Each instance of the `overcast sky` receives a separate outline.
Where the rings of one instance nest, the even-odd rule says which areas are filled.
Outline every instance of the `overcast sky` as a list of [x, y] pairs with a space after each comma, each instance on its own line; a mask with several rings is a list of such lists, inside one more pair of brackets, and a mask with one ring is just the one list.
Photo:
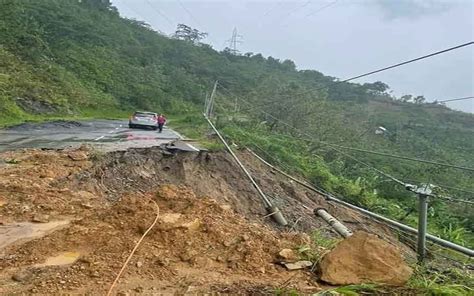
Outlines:
[[[206, 41], [219, 51], [224, 48], [235, 26], [242, 38], [243, 43], [237, 46], [242, 53], [253, 52], [281, 59], [292, 59], [300, 69], [313, 69], [341, 79], [347, 78], [474, 40], [474, 0], [448, 1], [390, 0], [368, 0], [364, 1], [342, 0], [327, 0], [247, 1], [233, 0], [229, 1], [169, 0], [111, 0], [123, 16], [145, 21], [155, 29], [166, 34], [173, 34], [178, 23], [184, 23], [210, 34]], [[454, 51], [354, 81], [362, 83], [380, 80], [388, 84], [398, 97], [404, 94], [423, 95], [430, 101], [474, 96], [474, 46], [468, 46]], [[452, 108], [474, 113], [474, 100], [447, 103]]]

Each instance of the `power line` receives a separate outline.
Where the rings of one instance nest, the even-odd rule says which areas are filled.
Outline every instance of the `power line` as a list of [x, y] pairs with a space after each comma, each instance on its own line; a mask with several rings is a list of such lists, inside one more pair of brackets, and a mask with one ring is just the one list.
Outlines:
[[[177, 0], [178, 3], [181, 7], [190, 17], [196, 24], [197, 25], [201, 27], [201, 29], [203, 29], [207, 31], [202, 24], [194, 15], [190, 10], [186, 8], [186, 6], [181, 2], [183, 1]], [[211, 41], [216, 45], [217, 45], [217, 43], [209, 34], [205, 37], [207, 38]]]
[[[469, 42], [436, 52], [403, 62], [390, 66], [359, 75], [349, 78], [342, 80], [336, 81], [332, 84], [337, 84], [351, 81], [359, 78], [364, 77], [394, 68], [424, 59], [444, 53], [458, 49], [464, 47], [469, 46], [474, 44], [474, 41]], [[324, 86], [313, 88], [298, 94], [299, 96], [307, 94], [316, 91], [328, 88], [328, 86]], [[467, 97], [466, 98], [452, 99], [454, 100], [439, 101], [444, 102], [464, 99], [473, 98], [471, 97]], [[252, 110], [254, 107], [252, 105]]]
[[275, 10], [276, 8], [282, 4], [282, 2], [279, 2], [277, 3], [273, 6], [267, 10], [266, 11], [263, 15], [264, 16], [268, 15], [271, 11]]
[[[279, 165], [288, 170], [290, 170], [288, 167], [271, 155], [258, 145], [254, 143], [251, 144], [253, 145], [273, 160], [277, 162]], [[432, 184], [435, 186], [448, 189], [457, 190], [462, 192], [474, 194], [474, 192], [469, 191], [461, 188], [451, 187], [446, 185], [438, 184]], [[467, 200], [457, 199], [449, 197], [443, 197], [443, 199], [449, 200], [455, 202], [459, 202], [463, 203], [474, 204], [474, 202]], [[422, 183], [422, 181], [416, 180], [408, 180], [406, 181], [413, 182]], [[240, 127], [237, 126], [237, 129], [243, 131]], [[289, 137], [289, 138], [294, 139], [293, 137]], [[438, 197], [440, 196], [435, 196]]]
[[430, 197], [440, 198], [441, 199], [452, 202], [458, 203], [462, 203], [467, 204], [474, 205], [474, 201], [459, 199], [454, 198], [445, 196], [434, 195], [430, 195]]
[[318, 13], [323, 10], [328, 8], [334, 5], [339, 1], [337, 0], [336, 0], [332, 2], [326, 5], [325, 5], [318, 9], [306, 15], [305, 18], [311, 16], [312, 16]]
[[[351, 155], [344, 152], [334, 147], [335, 145], [331, 145], [322, 141], [312, 139], [311, 135], [301, 131], [297, 128], [291, 125], [267, 112], [260, 109], [256, 109], [265, 114], [287, 126], [293, 129], [302, 135], [308, 137], [310, 140], [319, 142], [324, 144], [335, 151], [357, 162], [358, 163], [363, 165], [388, 178], [397, 183], [407, 189], [407, 183], [402, 181], [395, 177], [383, 171], [378, 169], [367, 163], [356, 158]], [[430, 195], [431, 197], [440, 198], [448, 201], [455, 202], [465, 203], [470, 204], [474, 204], [474, 202], [471, 201], [455, 199], [450, 197], [446, 197], [435, 195]], [[233, 96], [243, 102], [248, 104], [252, 104], [245, 100], [234, 95], [227, 89], [221, 85], [221, 88], [227, 91], [227, 93]]]
[[165, 19], [170, 25], [174, 27], [174, 24], [177, 23], [173, 21], [163, 13], [159, 10], [148, 0], [146, 0], [146, 1], [151, 8], [157, 13]]
[[325, 144], [336, 146], [343, 149], [351, 150], [360, 152], [365, 153], [377, 155], [393, 158], [400, 159], [417, 162], [430, 164], [434, 165], [447, 167], [474, 172], [474, 168], [465, 167], [456, 165], [453, 165], [445, 163], [441, 163], [417, 158], [413, 158], [397, 155], [390, 154], [382, 152], [375, 151], [362, 149], [360, 148], [356, 148], [338, 145], [334, 144], [327, 143]]
[[[363, 149], [344, 146], [330, 143], [320, 140], [313, 139], [312, 136], [287, 123], [271, 114], [265, 111], [254, 106], [249, 102], [232, 94], [224, 86], [220, 85], [222, 89], [226, 90], [230, 94], [244, 102], [252, 107], [253, 109], [265, 114], [275, 120], [291, 128], [304, 135], [313, 141], [315, 141], [325, 145], [336, 151], [335, 147], [343, 149], [352, 150], [360, 152], [378, 155], [388, 157], [429, 164], [434, 165], [447, 167], [474, 172], [474, 168], [465, 167], [456, 165], [454, 165], [421, 159], [416, 158], [412, 158], [403, 156], [390, 154], [382, 152], [367, 150]], [[346, 153], [340, 152], [342, 154]], [[363, 162], [360, 163], [364, 164]], [[347, 156], [352, 157], [353, 156]], [[359, 162], [359, 160], [356, 161]]]
[[403, 62], [393, 65], [376, 70], [363, 74], [359, 75], [340, 81], [341, 82], [346, 82], [377, 73], [390, 69], [404, 65], [424, 59], [444, 53], [464, 47], [469, 46], [474, 44], [474, 41], [470, 41], [472, 42], [469, 42], [436, 52]]
[[[325, 144], [332, 149], [348, 158], [349, 158], [361, 164], [370, 168], [380, 174], [403, 186], [407, 183], [401, 181], [387, 173], [384, 172], [358, 159], [349, 154], [346, 153], [326, 143], [323, 144]], [[302, 135], [307, 137], [312, 140], [312, 136], [306, 133], [301, 131], [297, 128], [291, 125], [267, 112], [260, 109], [255, 109], [263, 113], [277, 121], [281, 122], [283, 124], [288, 127], [293, 129]], [[226, 89], [228, 93], [232, 95], [236, 98], [241, 100], [241, 101], [250, 105], [252, 104], [230, 93], [225, 87], [221, 86], [221, 88]], [[317, 141], [321, 142], [322, 141], [316, 140]]]
[[[414, 192], [415, 190], [412, 185], [410, 185], [387, 173], [383, 171], [378, 169], [373, 166], [350, 155], [334, 147], [335, 146], [337, 147], [338, 145], [332, 145], [328, 143], [318, 140], [312, 139], [311, 135], [301, 131], [297, 128], [291, 125], [267, 112], [260, 109], [256, 109], [265, 114], [287, 126], [293, 129], [302, 135], [307, 137], [311, 141], [316, 141], [322, 143], [326, 145], [330, 148], [342, 155], [355, 161], [360, 164], [361, 164], [386, 177], [398, 184], [409, 190]], [[431, 197], [436, 198], [443, 199], [447, 201], [454, 202], [469, 204], [473, 205], [474, 201], [465, 200], [442, 196], [431, 194], [427, 194]], [[241, 101], [245, 103], [252, 104], [243, 99], [238, 97], [221, 85], [221, 88], [227, 91], [227, 93], [233, 96]]]
[[470, 97], [465, 97], [461, 98], [451, 99], [439, 101], [434, 101], [437, 103], [442, 103], [454, 101], [459, 101], [463, 100], [472, 99], [474, 98], [474, 96], [468, 96]]
[[[466, 193], [473, 194], [474, 196], [474, 192], [463, 188], [454, 187], [438, 183], [439, 182], [434, 182], [437, 183], [433, 185], [446, 189], [449, 189], [458, 191]], [[425, 181], [416, 180], [412, 179], [407, 179], [408, 182], [414, 182], [421, 183]]]
[[312, 1], [305, 1], [305, 2], [291, 10], [286, 14], [280, 17], [279, 20], [281, 22], [291, 15], [292, 14], [302, 8], [312, 3], [310, 2]]
[[115, 0], [115, 3], [120, 3], [130, 11], [138, 16], [142, 18], [142, 20], [146, 20], [140, 13], [131, 7], [129, 5], [122, 1], [118, 2], [120, 1]]
[[194, 16], [191, 12], [191, 11], [188, 10], [180, 0], [176, 0], [181, 7], [190, 17], [197, 25], [202, 26], [198, 20]]
[[[368, 167], [373, 170], [397, 183], [410, 191], [415, 192], [413, 185], [410, 185], [387, 173], [374, 167], [371, 165], [356, 158], [349, 154], [343, 152], [335, 148], [330, 145], [327, 145], [332, 149], [341, 154], [363, 165]], [[458, 203], [463, 203], [467, 204], [474, 205], [474, 201], [459, 199], [451, 197], [432, 194], [427, 195], [433, 198], [442, 199], [446, 201]], [[280, 121], [290, 127], [291, 127], [299, 132], [303, 135], [310, 136], [305, 133], [281, 120], [275, 119]], [[258, 148], [263, 151], [268, 155], [269, 154], [257, 145], [253, 144]], [[271, 114], [261, 111], [274, 118]]]

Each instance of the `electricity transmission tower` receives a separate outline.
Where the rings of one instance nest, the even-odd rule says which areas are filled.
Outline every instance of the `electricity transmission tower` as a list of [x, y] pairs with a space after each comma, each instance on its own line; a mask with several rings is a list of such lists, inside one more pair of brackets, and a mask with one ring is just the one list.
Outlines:
[[244, 42], [241, 40], [243, 37], [243, 36], [238, 34], [237, 29], [238, 28], [234, 28], [233, 31], [231, 39], [227, 40], [227, 41], [229, 44], [229, 46], [227, 47], [232, 54], [237, 55], [239, 52], [237, 48], [237, 44], [240, 44]]

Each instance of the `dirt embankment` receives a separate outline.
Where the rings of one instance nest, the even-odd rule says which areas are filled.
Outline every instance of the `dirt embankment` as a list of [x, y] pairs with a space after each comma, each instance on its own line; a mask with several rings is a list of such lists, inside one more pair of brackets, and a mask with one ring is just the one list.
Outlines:
[[[325, 224], [299, 205], [296, 200], [303, 201], [309, 206], [323, 206], [356, 229], [364, 229], [361, 218], [354, 213], [337, 209], [322, 198], [276, 176], [244, 153], [241, 155], [264, 190], [283, 211], [291, 223], [298, 221], [293, 232], [282, 231], [269, 219], [257, 195], [238, 168], [225, 153], [187, 153], [169, 154], [157, 148], [148, 148], [98, 155], [86, 149], [75, 151], [47, 151], [33, 150], [1, 154], [0, 173], [0, 224], [9, 243], [0, 249], [0, 293], [79, 293], [102, 294], [107, 290], [132, 248], [154, 219], [156, 214], [151, 199], [160, 207], [158, 223], [137, 251], [119, 283], [116, 291], [130, 293], [200, 293], [214, 291], [218, 292], [264, 294], [273, 292], [276, 288], [295, 289], [307, 293], [320, 290], [316, 276], [308, 270], [288, 271], [276, 263], [278, 252], [285, 248], [296, 249], [304, 245], [318, 249], [305, 233], [316, 228], [329, 231]], [[389, 232], [376, 224], [370, 227], [389, 237]]]

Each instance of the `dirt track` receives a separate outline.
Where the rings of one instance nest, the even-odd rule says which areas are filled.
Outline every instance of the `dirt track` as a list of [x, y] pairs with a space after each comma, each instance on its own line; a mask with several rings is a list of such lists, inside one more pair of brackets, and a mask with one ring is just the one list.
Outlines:
[[[333, 207], [322, 198], [278, 177], [253, 160], [249, 154], [240, 154], [264, 190], [281, 208], [291, 223], [298, 221], [292, 233], [282, 230], [271, 221], [256, 194], [226, 153], [164, 153], [160, 148], [147, 148], [101, 154], [86, 149], [81, 150], [8, 152], [0, 155], [0, 221], [5, 227], [14, 223], [36, 221], [32, 226], [54, 221], [68, 221], [67, 225], [45, 232], [42, 237], [27, 241], [19, 240], [0, 250], [0, 293], [76, 293], [103, 294], [109, 286], [136, 242], [155, 217], [154, 209], [149, 200], [154, 199], [160, 207], [160, 220], [133, 258], [118, 286], [117, 292], [140, 293], [201, 293], [213, 291], [260, 294], [272, 293], [276, 288], [295, 289], [307, 293], [320, 290], [316, 275], [307, 271], [288, 271], [276, 263], [278, 252], [283, 248], [297, 249], [305, 244], [321, 254], [325, 249], [314, 245], [305, 233], [315, 229], [331, 232], [325, 223], [317, 219], [294, 200], [299, 200], [310, 206], [324, 206], [354, 229], [364, 229], [361, 218], [354, 213]], [[371, 229], [395, 242], [395, 238], [382, 226], [374, 224]], [[57, 261], [58, 265], [46, 264]]]

